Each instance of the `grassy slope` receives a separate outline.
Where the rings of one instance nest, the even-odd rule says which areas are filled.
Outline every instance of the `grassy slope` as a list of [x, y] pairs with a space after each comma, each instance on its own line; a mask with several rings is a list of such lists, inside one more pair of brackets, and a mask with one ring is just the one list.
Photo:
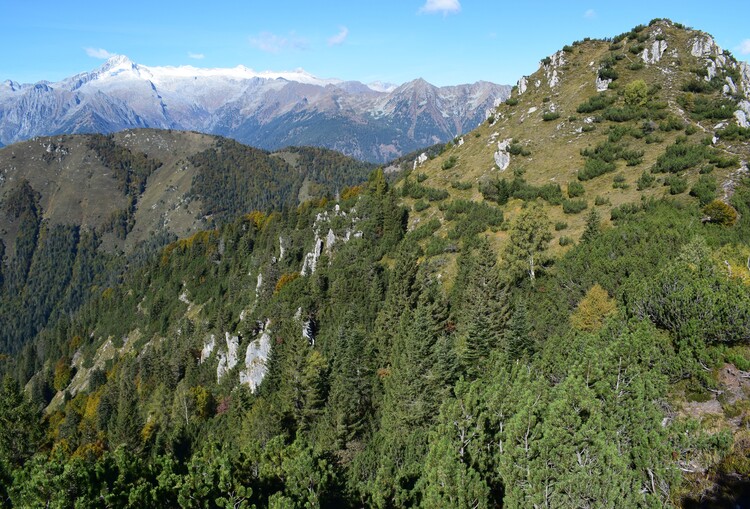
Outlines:
[[[634, 37], [627, 38], [620, 42], [621, 49], [611, 50], [609, 41], [591, 40], [573, 45], [571, 51], [557, 53], [565, 58], [562, 65], [544, 64], [527, 79], [528, 87], [522, 95], [515, 88], [511, 97], [519, 102], [515, 105], [503, 104], [497, 110], [494, 123], [485, 122], [479, 128], [463, 137], [463, 145], [452, 145], [439, 156], [415, 170], [427, 176], [422, 185], [448, 190], [452, 197], [483, 201], [477, 185], [482, 178], [513, 178], [514, 172], [521, 172], [528, 183], [535, 185], [558, 183], [565, 194], [568, 181], [574, 181], [585, 160], [580, 151], [606, 141], [610, 127], [628, 125], [638, 128], [643, 120], [618, 123], [605, 120], [598, 123], [588, 122], [602, 112], [579, 114], [576, 110], [581, 103], [598, 94], [595, 84], [600, 61], [611, 54], [624, 56], [614, 64], [619, 76], [606, 93], [615, 95], [636, 78], [661, 88], [655, 99], [667, 103], [669, 113], [696, 127], [696, 132], [688, 136], [688, 142], [698, 144], [707, 136], [713, 135], [717, 121], [694, 122], [678, 105], [677, 98], [682, 93], [681, 86], [696, 75], [690, 70], [705, 65], [705, 60], [690, 55], [691, 44], [702, 33], [678, 28], [666, 23], [657, 23], [638, 34], [649, 38], [643, 43], [649, 49], [657, 37], [666, 39], [667, 49], [658, 63], [645, 65], [642, 69], [631, 70], [628, 65], [642, 61], [641, 54], [634, 54], [628, 50], [639, 43]], [[611, 209], [620, 205], [669, 195], [669, 188], [662, 185], [666, 174], [656, 174], [656, 185], [642, 191], [636, 190], [636, 182], [643, 171], [648, 171], [669, 146], [680, 136], [685, 136], [685, 130], [662, 132], [657, 129], [656, 133], [663, 141], [652, 144], [627, 136], [623, 140], [632, 149], [644, 150], [643, 162], [630, 168], [621, 160], [617, 161], [617, 171], [583, 182], [588, 209], [594, 207], [595, 197], [599, 196], [609, 203], [595, 207], [607, 224]], [[556, 233], [551, 245], [553, 251], [560, 251], [559, 238], [563, 235], [577, 240], [584, 229], [586, 212], [565, 215], [560, 205], [547, 207], [551, 222], [567, 222], [569, 227]], [[503, 172], [496, 167], [493, 157], [499, 141], [513, 139], [531, 152], [530, 156], [511, 156], [510, 166]], [[744, 143], [724, 144], [719, 141], [718, 148], [747, 161], [750, 150]], [[415, 222], [443, 216], [434, 204], [423, 212], [413, 214]], [[721, 187], [739, 168], [716, 169], [712, 174]], [[506, 218], [512, 219], [523, 203], [518, 200], [511, 200], [505, 208]], [[555, 121], [543, 121], [543, 113], [553, 107], [561, 115]], [[503, 231], [489, 233], [497, 246], [501, 247], [507, 237]], [[615, 175], [623, 175], [628, 189], [612, 188]], [[698, 179], [698, 167], [683, 173], [690, 185]], [[450, 185], [456, 181], [473, 184], [470, 190], [457, 190]], [[448, 157], [458, 158], [454, 167], [448, 170], [441, 169]], [[557, 72], [559, 83], [551, 87], [549, 78]], [[675, 196], [679, 200], [695, 200], [686, 193]], [[595, 131], [581, 132], [584, 125], [595, 125]]]

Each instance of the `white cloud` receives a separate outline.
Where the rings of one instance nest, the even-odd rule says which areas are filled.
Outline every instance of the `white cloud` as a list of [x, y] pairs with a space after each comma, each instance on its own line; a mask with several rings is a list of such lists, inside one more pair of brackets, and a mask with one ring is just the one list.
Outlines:
[[750, 54], [750, 39], [744, 39], [737, 48], [737, 50], [740, 54], [745, 55], [746, 55]]
[[250, 44], [254, 47], [262, 51], [270, 53], [279, 53], [288, 50], [302, 50], [307, 49], [308, 45], [306, 40], [297, 36], [293, 31], [289, 36], [281, 36], [268, 32], [263, 32], [250, 38]]
[[592, 19], [596, 18], [597, 14], [595, 10], [593, 9], [588, 9], [584, 14], [584, 18], [588, 19]]
[[94, 48], [88, 47], [84, 49], [88, 56], [99, 59], [108, 59], [116, 55], [111, 53], [104, 49], [100, 48]]
[[348, 27], [341, 26], [339, 31], [336, 35], [332, 36], [328, 39], [328, 45], [333, 46], [342, 44], [346, 39], [349, 33]]
[[461, 11], [461, 6], [459, 0], [426, 0], [425, 4], [419, 10], [420, 13], [441, 13], [446, 14], [457, 13]]
[[201, 53], [198, 53], [188, 52], [188, 57], [192, 59], [199, 59], [197, 60], [204, 59], [205, 57], [205, 55]]

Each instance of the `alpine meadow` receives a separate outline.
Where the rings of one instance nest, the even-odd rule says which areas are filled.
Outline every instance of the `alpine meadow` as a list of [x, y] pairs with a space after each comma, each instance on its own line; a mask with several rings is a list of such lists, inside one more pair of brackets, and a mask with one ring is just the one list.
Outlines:
[[[9, 142], [0, 153], [0, 507], [27, 508], [571, 508], [750, 507], [750, 69], [706, 33], [660, 17], [607, 39], [586, 38], [564, 45], [512, 88], [490, 83], [438, 88], [419, 80], [379, 93], [356, 82], [298, 83], [289, 77], [247, 77], [256, 89], [211, 111], [180, 86], [138, 85], [160, 101], [158, 122], [144, 113], [155, 105], [114, 93], [113, 77], [88, 95], [80, 92], [98, 73], [79, 75], [77, 88], [0, 83], [0, 132]], [[252, 91], [262, 88], [270, 99], [245, 117]], [[178, 110], [203, 124], [169, 124]], [[127, 61], [123, 72], [157, 73]], [[377, 100], [387, 112], [368, 117]]]

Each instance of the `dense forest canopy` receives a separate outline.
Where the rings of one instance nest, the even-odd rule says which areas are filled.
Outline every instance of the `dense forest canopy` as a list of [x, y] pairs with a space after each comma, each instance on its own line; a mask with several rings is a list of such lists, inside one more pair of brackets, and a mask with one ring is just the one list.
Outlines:
[[[750, 294], [742, 279], [731, 277], [711, 253], [744, 243], [750, 228], [750, 187], [741, 187], [732, 203], [743, 213], [734, 228], [700, 222], [700, 209], [665, 200], [647, 203], [608, 229], [592, 228], [586, 239], [553, 263], [548, 257], [542, 210], [532, 202], [508, 227], [510, 235], [532, 239], [500, 255], [472, 227], [459, 240], [459, 254], [425, 258], [419, 230], [405, 231], [405, 211], [378, 172], [363, 190], [336, 205], [312, 204], [274, 214], [253, 213], [219, 229], [170, 245], [158, 258], [119, 285], [105, 289], [77, 315], [40, 334], [15, 362], [3, 364], [8, 377], [3, 387], [2, 473], [6, 503], [31, 507], [49, 501], [59, 507], [134, 506], [323, 506], [528, 507], [532, 505], [633, 507], [670, 505], [694, 488], [686, 467], [707, 463], [740, 465], [747, 452], [737, 448], [728, 429], [709, 429], [671, 404], [674, 391], [705, 394], [716, 385], [709, 370], [742, 359], [750, 328]], [[208, 338], [236, 334], [242, 347], [256, 341], [263, 330], [270, 330], [272, 344], [266, 377], [256, 392], [235, 382], [241, 362], [218, 378], [215, 358], [200, 355]], [[337, 210], [357, 215], [358, 236], [322, 255], [315, 273], [295, 278], [310, 243], [309, 227], [323, 211], [335, 218]], [[454, 257], [460, 275], [449, 289], [437, 278], [441, 264]], [[540, 257], [533, 278], [528, 266], [530, 252]], [[28, 385], [32, 399], [25, 402], [16, 379]], [[70, 382], [85, 371], [87, 382], [76, 386]], [[106, 348], [119, 351], [102, 362]], [[257, 287], [257, 274], [271, 283]], [[41, 423], [36, 412], [48, 407]]]

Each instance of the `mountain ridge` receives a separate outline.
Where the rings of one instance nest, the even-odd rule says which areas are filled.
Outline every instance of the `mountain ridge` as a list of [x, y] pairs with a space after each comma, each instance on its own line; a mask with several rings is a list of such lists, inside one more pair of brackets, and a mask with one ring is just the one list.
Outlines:
[[94, 71], [81, 73], [54, 83], [20, 84], [7, 79], [0, 87], [0, 142], [6, 145], [36, 136], [96, 132], [108, 133], [128, 128], [149, 127], [167, 129], [193, 130], [234, 138], [243, 143], [271, 150], [291, 145], [316, 145], [334, 149], [363, 160], [384, 162], [421, 147], [447, 141], [479, 124], [491, 109], [507, 96], [510, 87], [486, 82], [438, 88], [420, 79], [397, 86], [379, 83], [372, 86], [353, 81], [318, 78], [301, 69], [281, 72], [264, 71], [258, 72], [243, 66], [231, 68], [151, 67], [138, 64], [123, 56], [114, 56]]

